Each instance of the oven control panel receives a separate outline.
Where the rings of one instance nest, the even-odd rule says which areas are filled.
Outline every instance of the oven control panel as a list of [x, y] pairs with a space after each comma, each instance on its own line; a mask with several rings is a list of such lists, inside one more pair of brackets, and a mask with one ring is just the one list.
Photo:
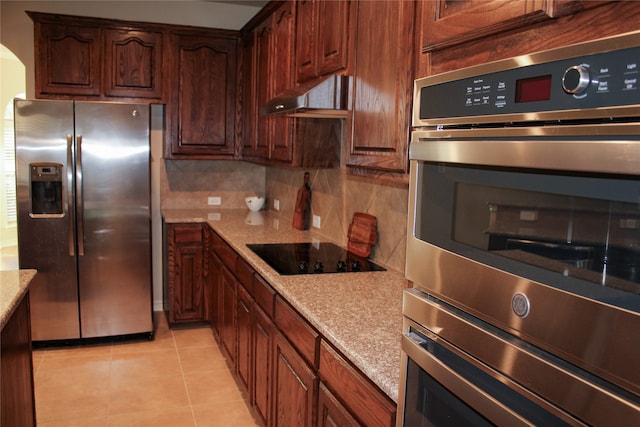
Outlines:
[[[414, 106], [414, 125], [421, 125], [423, 121], [430, 121], [444, 119], [467, 118], [466, 123], [473, 123], [473, 118], [492, 117], [487, 121], [500, 122], [500, 117], [506, 115], [528, 115], [523, 120], [549, 120], [567, 118], [561, 113], [572, 111], [571, 119], [577, 115], [592, 119], [599, 117], [612, 117], [608, 108], [640, 106], [640, 33], [633, 33], [629, 44], [637, 44], [629, 47], [586, 54], [575, 54], [608, 46], [615, 46], [615, 41], [609, 44], [592, 42], [491, 63], [416, 80]], [[537, 113], [560, 113], [555, 115], [546, 114], [537, 119]], [[512, 117], [503, 121], [512, 121]]]

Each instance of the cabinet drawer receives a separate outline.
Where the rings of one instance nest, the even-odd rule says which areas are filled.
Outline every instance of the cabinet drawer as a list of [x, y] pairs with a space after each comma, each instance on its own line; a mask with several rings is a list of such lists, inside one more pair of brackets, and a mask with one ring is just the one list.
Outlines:
[[256, 302], [265, 313], [271, 318], [273, 318], [274, 312], [274, 302], [276, 293], [274, 289], [260, 276], [256, 275], [254, 281], [254, 290], [253, 295]]
[[320, 345], [319, 356], [319, 375], [322, 380], [365, 426], [383, 426], [390, 427], [395, 425], [397, 407], [386, 395], [375, 386], [362, 374], [357, 370], [326, 342], [322, 341]]
[[310, 325], [283, 300], [279, 297], [276, 297], [275, 306], [275, 322], [279, 330], [283, 332], [291, 342], [312, 367], [317, 367], [317, 352], [320, 336]]
[[212, 233], [211, 238], [212, 248], [216, 254], [224, 264], [226, 266], [230, 269], [234, 269], [236, 265], [237, 255], [235, 251], [216, 233]]
[[196, 224], [192, 225], [175, 225], [171, 227], [174, 229], [174, 237], [175, 243], [179, 244], [188, 243], [199, 243], [203, 242], [202, 227], [200, 224]]
[[244, 286], [251, 295], [253, 294], [253, 277], [254, 271], [252, 267], [240, 257], [238, 255], [235, 270], [235, 274], [240, 283]]

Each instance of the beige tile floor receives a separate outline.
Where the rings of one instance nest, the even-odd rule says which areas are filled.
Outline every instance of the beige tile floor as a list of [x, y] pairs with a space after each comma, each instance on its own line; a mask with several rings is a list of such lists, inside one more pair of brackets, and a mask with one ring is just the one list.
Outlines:
[[209, 328], [179, 329], [170, 330], [163, 315], [156, 312], [156, 331], [154, 340], [75, 347], [35, 350], [33, 354], [37, 422], [39, 427], [111, 426], [144, 427], [149, 426], [194, 427], [225, 426], [256, 426], [247, 405], [230, 372]]

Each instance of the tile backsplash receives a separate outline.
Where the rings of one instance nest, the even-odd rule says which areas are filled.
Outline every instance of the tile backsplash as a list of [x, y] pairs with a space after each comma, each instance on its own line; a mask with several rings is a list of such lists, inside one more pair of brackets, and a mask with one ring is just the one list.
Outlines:
[[266, 189], [268, 209], [273, 211], [273, 199], [280, 199], [280, 215], [287, 221], [292, 222], [297, 192], [303, 183], [304, 172], [310, 172], [310, 182], [312, 194], [311, 209], [313, 214], [321, 217], [320, 233], [346, 247], [348, 228], [355, 212], [363, 212], [376, 216], [378, 220], [378, 240], [371, 255], [374, 259], [397, 271], [404, 272], [406, 237], [406, 227], [408, 207], [408, 189], [406, 185], [391, 183], [347, 175], [345, 169], [294, 169], [269, 167], [266, 171]]
[[[269, 167], [238, 161], [215, 161], [163, 160], [164, 164], [160, 174], [161, 207], [167, 209], [206, 209], [208, 197], [217, 196], [221, 198], [221, 209], [245, 208], [244, 197], [251, 195], [264, 195], [268, 198], [264, 207], [281, 217], [281, 224], [292, 223], [297, 191], [302, 186], [304, 173], [309, 171], [312, 194], [311, 214], [321, 216], [321, 227], [317, 232], [346, 247], [348, 228], [355, 212], [366, 212], [378, 218], [378, 240], [371, 255], [375, 260], [397, 271], [404, 272], [406, 237], [406, 226], [408, 206], [408, 187], [404, 185], [347, 175], [345, 168], [335, 169], [312, 169]], [[280, 211], [275, 213], [273, 206], [273, 199], [280, 200]]]

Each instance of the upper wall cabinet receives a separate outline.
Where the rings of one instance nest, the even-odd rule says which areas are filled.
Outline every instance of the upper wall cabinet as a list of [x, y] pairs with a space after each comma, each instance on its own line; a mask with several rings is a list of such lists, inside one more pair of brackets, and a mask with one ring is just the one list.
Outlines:
[[440, 49], [509, 30], [522, 27], [553, 18], [557, 18], [584, 9], [594, 7], [607, 2], [601, 1], [559, 0], [533, 0], [523, 1], [501, 0], [434, 0], [421, 3], [424, 15], [422, 33], [422, 51], [426, 52]]
[[349, 43], [353, 38], [349, 36], [350, 26], [350, 21], [353, 15], [354, 2], [347, 0], [326, 1], [314, 0], [303, 0], [297, 2], [296, 72], [296, 80], [298, 84], [331, 73], [347, 69], [348, 65]]
[[136, 27], [123, 22], [121, 26], [113, 25], [113, 21], [29, 12], [29, 16], [33, 19], [35, 35], [35, 58], [36, 96], [42, 98], [63, 98], [68, 97], [93, 99], [100, 98], [120, 97], [142, 99], [161, 99], [163, 95], [162, 75], [163, 53], [163, 33], [152, 29]]
[[237, 54], [238, 39], [234, 35], [189, 33], [181, 33], [174, 34], [173, 63], [171, 97], [171, 102], [167, 107], [167, 117], [171, 143], [165, 157], [198, 159], [235, 158], [235, 138]]
[[162, 98], [162, 46], [163, 34], [159, 32], [116, 29], [105, 29], [104, 81], [105, 96], [129, 97], [157, 99]]
[[372, 176], [384, 176], [389, 179], [403, 182], [407, 181], [409, 131], [412, 100], [413, 70], [411, 66], [414, 55], [414, 26], [415, 2], [405, 1], [359, 1], [357, 5], [355, 61], [353, 75], [352, 125], [351, 144], [347, 165], [350, 169], [350, 173]]
[[287, 0], [253, 30], [251, 37], [255, 38], [253, 46], [245, 44], [243, 53], [245, 58], [243, 66], [244, 72], [255, 80], [255, 106], [245, 97], [244, 113], [256, 118], [257, 132], [253, 135], [245, 130], [243, 146], [243, 159], [286, 165], [292, 164], [293, 156], [293, 119], [281, 116], [273, 117], [259, 116], [258, 108], [279, 93], [293, 86], [293, 51], [295, 31], [295, 3]]

